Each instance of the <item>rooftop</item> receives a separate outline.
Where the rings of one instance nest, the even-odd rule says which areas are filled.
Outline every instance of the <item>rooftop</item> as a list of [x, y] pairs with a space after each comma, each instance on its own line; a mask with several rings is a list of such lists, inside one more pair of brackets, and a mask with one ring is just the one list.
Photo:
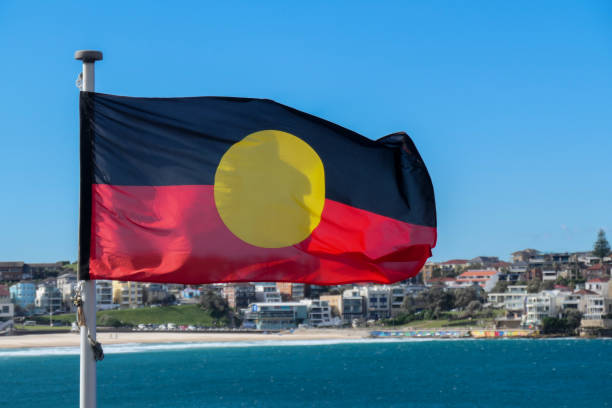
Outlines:
[[584, 295], [598, 295], [598, 294], [592, 291], [584, 289], [574, 292], [575, 294]]
[[465, 272], [464, 272], [457, 277], [460, 278], [464, 278], [481, 277], [483, 276], [490, 277], [497, 274], [498, 272], [494, 270], [469, 270]]
[[607, 283], [609, 282], [609, 278], [593, 278], [586, 281], [589, 283]]
[[446, 282], [455, 281], [455, 278], [449, 277], [441, 277], [437, 278], [433, 278], [428, 280], [428, 282]]
[[470, 262], [468, 260], [460, 259], [452, 259], [454, 260], [449, 260], [441, 263], [441, 265], [447, 265], [462, 264], [466, 264]]
[[13, 262], [0, 262], [0, 267], [22, 267], [24, 266], [24, 262], [20, 261], [15, 261]]

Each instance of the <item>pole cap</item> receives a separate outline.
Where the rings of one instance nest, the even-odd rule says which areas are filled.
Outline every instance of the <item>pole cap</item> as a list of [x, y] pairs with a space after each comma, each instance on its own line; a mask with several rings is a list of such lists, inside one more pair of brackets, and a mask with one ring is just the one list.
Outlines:
[[75, 52], [74, 57], [77, 60], [81, 60], [85, 63], [92, 62], [103, 59], [103, 55], [101, 51], [91, 50], [79, 50]]

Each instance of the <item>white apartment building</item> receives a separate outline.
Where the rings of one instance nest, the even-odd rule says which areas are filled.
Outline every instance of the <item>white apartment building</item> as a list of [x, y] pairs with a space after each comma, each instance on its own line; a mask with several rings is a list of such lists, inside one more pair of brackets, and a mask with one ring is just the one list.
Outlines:
[[62, 287], [63, 285], [71, 283], [75, 283], [77, 282], [77, 278], [75, 274], [70, 273], [66, 273], [57, 277], [56, 282], [58, 288]]
[[391, 313], [391, 288], [386, 285], [382, 286], [379, 285], [375, 286], [368, 286], [361, 288], [361, 294], [365, 300], [366, 310], [366, 319], [376, 320], [389, 318]]
[[582, 295], [573, 292], [566, 295], [563, 299], [561, 303], [561, 309], [563, 313], [564, 313], [570, 310], [578, 310], [582, 312], [583, 307], [582, 304]]
[[610, 282], [608, 278], [594, 278], [588, 280], [585, 285], [585, 289], [596, 293], [602, 296], [607, 296], [609, 292]]
[[523, 321], [527, 324], [539, 325], [544, 317], [557, 317], [560, 308], [557, 305], [557, 299], [558, 291], [543, 291], [536, 294], [528, 294], [526, 300], [526, 314]]
[[543, 270], [542, 273], [542, 280], [545, 281], [556, 281], [556, 280], [558, 276], [558, 272], [554, 270]]
[[610, 304], [610, 300], [603, 297], [599, 295], [584, 295], [585, 305], [585, 309], [583, 313], [583, 319], [588, 320], [601, 320], [608, 312], [608, 305]]
[[489, 302], [510, 312], [522, 314], [525, 311], [526, 299], [528, 295], [527, 290], [527, 286], [523, 285], [511, 285], [507, 287], [507, 291], [503, 293], [489, 293], [487, 296]]
[[41, 285], [36, 289], [35, 306], [36, 308], [45, 313], [54, 313], [62, 310], [62, 294], [58, 288], [54, 286], [48, 285]]
[[260, 330], [282, 330], [296, 327], [307, 320], [308, 316], [308, 305], [304, 303], [296, 302], [256, 303], [249, 304], [248, 308], [243, 310], [244, 321], [242, 326], [247, 327], [256, 328]]
[[113, 303], [113, 285], [112, 281], [106, 280], [96, 280], [96, 306], [97, 310], [104, 310], [113, 309], [119, 307], [119, 305]]
[[331, 309], [328, 301], [324, 300], [303, 300], [300, 302], [308, 305], [308, 320], [309, 324], [316, 327], [321, 326], [331, 325], [332, 320]]
[[255, 283], [255, 291], [256, 301], [260, 303], [278, 303], [282, 302], [282, 298], [280, 293], [277, 289], [276, 283], [265, 283]]

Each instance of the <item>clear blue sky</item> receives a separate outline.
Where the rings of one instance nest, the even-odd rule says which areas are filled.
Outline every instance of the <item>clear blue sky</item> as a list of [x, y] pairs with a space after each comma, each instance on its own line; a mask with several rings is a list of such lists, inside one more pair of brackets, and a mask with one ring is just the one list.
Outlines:
[[270, 98], [335, 122], [375, 139], [402, 129], [412, 135], [431, 173], [437, 198], [439, 239], [433, 260], [491, 255], [506, 258], [514, 250], [530, 247], [546, 250], [582, 250], [591, 248], [600, 227], [612, 232], [612, 1], [538, 1], [403, 2], [369, 5], [365, 2], [259, 2], [177, 2], [181, 6], [167, 6], [170, 2], [31, 2], [0, 1], [0, 135], [2, 142], [0, 165], [0, 260], [51, 261], [76, 258], [78, 213], [78, 92], [74, 84], [81, 65], [72, 58], [76, 49], [100, 49], [105, 59], [97, 65], [97, 91], [132, 96], [183, 96], [220, 95]]

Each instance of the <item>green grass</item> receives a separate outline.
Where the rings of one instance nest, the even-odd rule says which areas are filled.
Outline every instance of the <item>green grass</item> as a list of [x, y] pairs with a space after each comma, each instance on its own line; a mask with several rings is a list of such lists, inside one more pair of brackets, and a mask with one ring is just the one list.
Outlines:
[[[446, 328], [457, 328], [480, 327], [489, 327], [494, 325], [494, 318], [503, 315], [504, 311], [493, 311], [492, 316], [484, 313], [478, 313], [471, 319], [454, 319], [420, 320], [414, 320], [402, 325], [384, 325], [388, 328], [412, 328], [423, 329]], [[458, 312], [451, 312], [452, 316], [457, 316]]]
[[61, 330], [64, 331], [68, 331], [72, 328], [69, 326], [56, 326], [52, 327], [48, 325], [41, 325], [27, 326], [15, 324], [14, 327], [16, 330], [29, 331], [57, 331]]
[[[480, 326], [481, 320], [477, 319], [467, 320], [469, 319], [457, 320], [452, 320], [440, 319], [438, 320], [421, 320], [413, 321], [403, 326], [404, 327], [409, 327], [422, 329], [445, 328], [456, 327], [454, 328], [467, 327], [475, 327]], [[487, 325], [487, 321], [485, 319], [485, 326]]]
[[[179, 306], [154, 307], [154, 308], [147, 307], [136, 309], [132, 309], [101, 311], [97, 312], [97, 324], [100, 325], [100, 320], [102, 316], [108, 316], [118, 320], [125, 324], [133, 325], [144, 324], [161, 324], [174, 323], [178, 325], [189, 325], [212, 326], [215, 319], [208, 312], [203, 310], [197, 305], [183, 305]], [[62, 321], [70, 323], [76, 320], [75, 313], [59, 315], [53, 315], [53, 321]], [[46, 320], [48, 323], [48, 316], [43, 319], [41, 315], [41, 320]], [[226, 322], [225, 319], [221, 319], [223, 326]]]

